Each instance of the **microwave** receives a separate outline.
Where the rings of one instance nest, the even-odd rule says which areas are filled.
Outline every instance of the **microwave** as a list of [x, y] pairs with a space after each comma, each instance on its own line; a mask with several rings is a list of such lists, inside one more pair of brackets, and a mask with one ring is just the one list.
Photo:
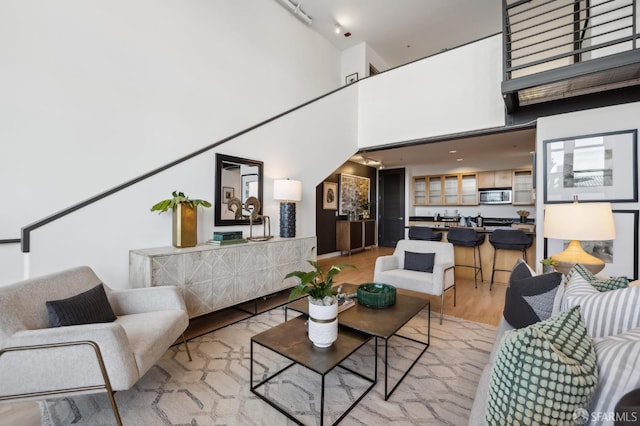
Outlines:
[[488, 189], [486, 190], [479, 190], [479, 204], [512, 204], [512, 189]]

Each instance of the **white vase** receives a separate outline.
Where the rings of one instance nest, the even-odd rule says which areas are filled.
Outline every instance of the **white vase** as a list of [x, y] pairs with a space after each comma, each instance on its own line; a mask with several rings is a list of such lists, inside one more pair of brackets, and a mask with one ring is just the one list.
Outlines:
[[330, 346], [337, 339], [338, 329], [338, 323], [337, 319], [338, 311], [338, 304], [336, 299], [332, 304], [327, 306], [315, 304], [311, 302], [311, 297], [309, 297], [309, 309], [308, 334], [309, 338], [316, 347], [325, 348]]

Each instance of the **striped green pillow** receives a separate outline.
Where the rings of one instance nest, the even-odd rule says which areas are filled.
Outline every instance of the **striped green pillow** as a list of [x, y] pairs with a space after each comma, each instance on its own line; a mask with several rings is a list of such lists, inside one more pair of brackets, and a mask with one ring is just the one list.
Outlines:
[[525, 328], [512, 330], [505, 334], [498, 350], [492, 367], [485, 419], [485, 423], [491, 425], [524, 424], [572, 424], [575, 411], [587, 407], [596, 388], [598, 378], [595, 351], [578, 306], [556, 316]]

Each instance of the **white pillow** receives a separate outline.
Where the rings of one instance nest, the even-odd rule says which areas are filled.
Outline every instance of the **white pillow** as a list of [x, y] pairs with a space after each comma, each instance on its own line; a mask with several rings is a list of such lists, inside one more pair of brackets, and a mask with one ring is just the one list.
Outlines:
[[602, 420], [604, 425], [613, 425], [613, 419], [610, 414], [615, 412], [615, 405], [625, 394], [640, 387], [640, 328], [635, 328], [619, 335], [593, 339], [599, 373], [598, 378], [598, 383], [592, 404], [589, 408], [591, 412], [591, 420], [597, 423]]
[[589, 332], [592, 338], [598, 338], [616, 335], [635, 328], [640, 327], [640, 287], [632, 287], [604, 292], [600, 292], [578, 273], [570, 273], [561, 304], [560, 311], [566, 311], [575, 306], [581, 306], [581, 312], [585, 320]]

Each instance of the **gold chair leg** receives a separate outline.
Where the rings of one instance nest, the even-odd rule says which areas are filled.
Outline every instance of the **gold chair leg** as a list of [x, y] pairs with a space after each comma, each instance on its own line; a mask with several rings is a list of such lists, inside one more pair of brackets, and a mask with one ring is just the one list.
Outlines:
[[123, 426], [122, 422], [118, 408], [116, 404], [115, 398], [114, 396], [115, 392], [108, 390], [107, 392], [112, 408], [113, 413], [117, 424], [119, 426]]
[[184, 333], [182, 335], [183, 342], [187, 352], [189, 361], [192, 361], [192, 358]]

